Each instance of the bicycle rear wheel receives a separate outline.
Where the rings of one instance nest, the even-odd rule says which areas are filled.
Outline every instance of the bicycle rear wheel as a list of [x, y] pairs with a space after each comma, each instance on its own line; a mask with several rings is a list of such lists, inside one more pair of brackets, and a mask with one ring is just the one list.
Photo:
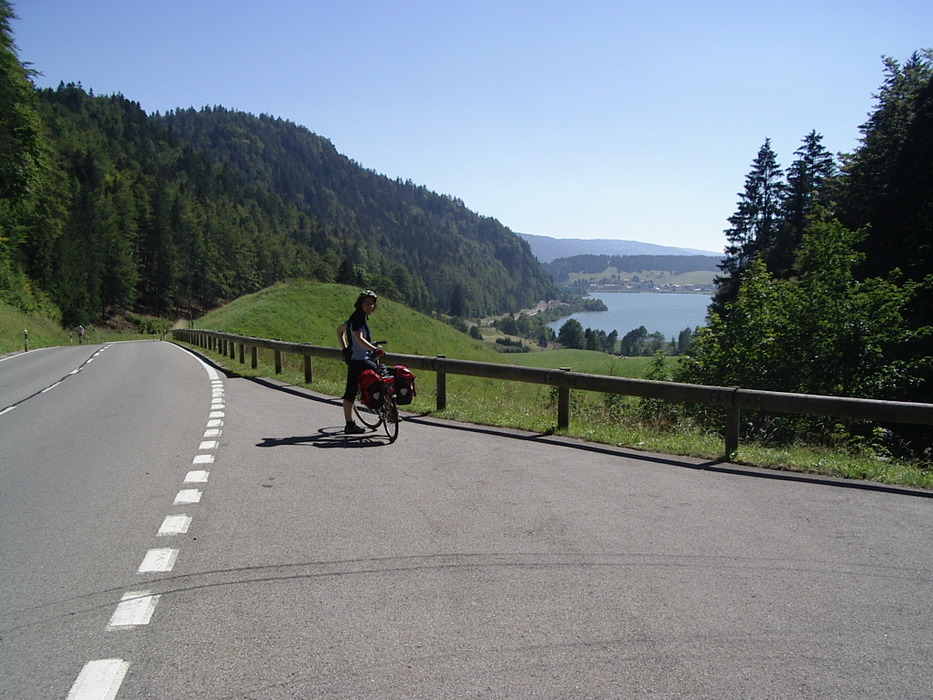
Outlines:
[[382, 423], [391, 444], [397, 439], [399, 426], [399, 419], [398, 410], [394, 399], [390, 393], [385, 397], [385, 402], [380, 411], [382, 419]]
[[365, 406], [362, 402], [361, 397], [357, 396], [354, 406], [354, 412], [362, 424], [371, 429], [377, 429], [382, 421], [381, 409], [371, 409]]

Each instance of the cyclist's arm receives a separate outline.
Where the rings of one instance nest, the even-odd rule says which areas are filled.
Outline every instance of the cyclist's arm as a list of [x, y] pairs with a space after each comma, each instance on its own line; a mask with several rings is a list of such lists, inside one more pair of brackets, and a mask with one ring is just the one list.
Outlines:
[[352, 335], [356, 343], [375, 354], [381, 354], [382, 352], [380, 348], [369, 341], [362, 335], [362, 331], [353, 331]]
[[347, 347], [346, 336], [346, 329], [347, 325], [345, 322], [336, 328], [339, 345], [343, 350]]

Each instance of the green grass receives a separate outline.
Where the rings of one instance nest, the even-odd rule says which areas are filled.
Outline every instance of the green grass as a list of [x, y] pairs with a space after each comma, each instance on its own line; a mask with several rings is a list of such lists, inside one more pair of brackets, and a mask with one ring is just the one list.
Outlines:
[[54, 323], [44, 318], [30, 316], [5, 304], [0, 304], [0, 354], [5, 354], [24, 351], [25, 347], [24, 338], [24, 330], [28, 330], [28, 345], [30, 349], [68, 344], [69, 340], [67, 332]]
[[[77, 333], [72, 330], [65, 329], [46, 318], [29, 315], [0, 302], [0, 355], [21, 352], [25, 349], [23, 330], [28, 330], [28, 348], [32, 350], [48, 347], [60, 346], [78, 343]], [[152, 338], [152, 335], [147, 335], [132, 331], [121, 331], [105, 328], [87, 327], [84, 341], [89, 344], [96, 344], [113, 341]]]
[[[358, 290], [342, 285], [298, 280], [284, 284], [280, 284], [241, 298], [222, 308], [208, 314], [196, 322], [197, 327], [250, 336], [334, 347], [338, 344], [335, 328], [351, 315]], [[386, 350], [403, 354], [446, 355], [460, 359], [497, 362], [500, 355], [483, 342], [471, 338], [449, 326], [387, 299], [381, 299], [369, 320], [374, 340], [389, 340]]]
[[[489, 344], [475, 340], [445, 324], [382, 298], [369, 323], [375, 337], [389, 339], [388, 351], [392, 352], [551, 368], [570, 367], [573, 371], [617, 376], [644, 377], [652, 358], [619, 358], [591, 351], [571, 350], [507, 354], [497, 353]], [[251, 336], [335, 347], [337, 342], [335, 328], [350, 315], [357, 291], [340, 285], [292, 281], [243, 298], [198, 320], [198, 327]], [[723, 439], [689, 424], [667, 425], [653, 422], [640, 401], [629, 397], [618, 399], [610, 410], [602, 394], [576, 391], [572, 393], [571, 423], [561, 434], [601, 443], [654, 452], [713, 460], [722, 457]], [[435, 411], [434, 377], [428, 372], [417, 377], [418, 394], [410, 411], [485, 425], [517, 428], [540, 433], [556, 433], [556, 390], [546, 386], [451, 375], [447, 379], [448, 408], [442, 412]], [[774, 448], [745, 441], [732, 461], [774, 469], [813, 473], [933, 489], [933, 471], [875, 455], [816, 448], [806, 445]], [[335, 396], [342, 393], [346, 371], [343, 363], [314, 358], [314, 390]], [[255, 371], [233, 359], [216, 356], [212, 358], [232, 372], [245, 376], [274, 376], [272, 354], [260, 352], [260, 365]], [[298, 385], [303, 384], [303, 366], [298, 356], [285, 356], [281, 380]]]

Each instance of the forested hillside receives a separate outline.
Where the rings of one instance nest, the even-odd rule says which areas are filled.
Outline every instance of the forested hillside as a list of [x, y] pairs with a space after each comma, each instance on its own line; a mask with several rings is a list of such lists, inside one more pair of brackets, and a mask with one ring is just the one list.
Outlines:
[[28, 275], [57, 302], [66, 324], [97, 322], [131, 310], [164, 316], [193, 313], [292, 276], [321, 277], [337, 264], [336, 241], [329, 239], [320, 224], [283, 199], [223, 168], [211, 164], [206, 157], [155, 123], [134, 103], [121, 96], [92, 96], [76, 85], [38, 92], [38, 109], [48, 137], [48, 180], [41, 192], [43, 211], [21, 249]]
[[0, 0], [0, 165], [3, 169], [0, 199], [0, 300], [22, 309], [61, 319], [65, 325], [96, 323], [134, 312], [170, 317], [190, 316], [281, 280], [297, 277], [371, 287], [418, 310], [468, 316], [510, 312], [554, 296], [553, 286], [523, 240], [495, 220], [470, 211], [460, 201], [371, 172], [338, 153], [330, 142], [293, 123], [267, 116], [257, 117], [220, 108], [151, 116], [123, 95], [95, 96], [76, 84], [36, 91], [13, 46], [10, 3]]
[[288, 121], [264, 115], [256, 116], [217, 107], [198, 111], [191, 109], [176, 111], [157, 119], [216, 163], [224, 164], [246, 180], [287, 199], [344, 243], [344, 266], [335, 280], [350, 283], [374, 266], [390, 281], [409, 273], [424, 285], [425, 290], [403, 289], [400, 299], [421, 310], [440, 310], [458, 316], [472, 316], [520, 309], [554, 294], [552, 286], [534, 259], [526, 242], [494, 219], [469, 211], [459, 199], [439, 195], [409, 181], [393, 180], [366, 169], [337, 152], [330, 141]]

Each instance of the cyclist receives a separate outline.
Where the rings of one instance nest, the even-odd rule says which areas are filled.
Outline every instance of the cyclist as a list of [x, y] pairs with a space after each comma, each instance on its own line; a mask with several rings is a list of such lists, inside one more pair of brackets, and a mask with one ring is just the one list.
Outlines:
[[377, 369], [376, 359], [385, 354], [383, 350], [372, 343], [367, 321], [368, 316], [376, 309], [378, 295], [370, 290], [364, 290], [358, 297], [355, 303], [355, 310], [348, 320], [337, 327], [337, 335], [348, 365], [346, 389], [343, 397], [343, 408], [346, 434], [362, 434], [366, 430], [353, 421], [353, 407], [357, 391], [357, 383], [359, 374], [366, 369]]

